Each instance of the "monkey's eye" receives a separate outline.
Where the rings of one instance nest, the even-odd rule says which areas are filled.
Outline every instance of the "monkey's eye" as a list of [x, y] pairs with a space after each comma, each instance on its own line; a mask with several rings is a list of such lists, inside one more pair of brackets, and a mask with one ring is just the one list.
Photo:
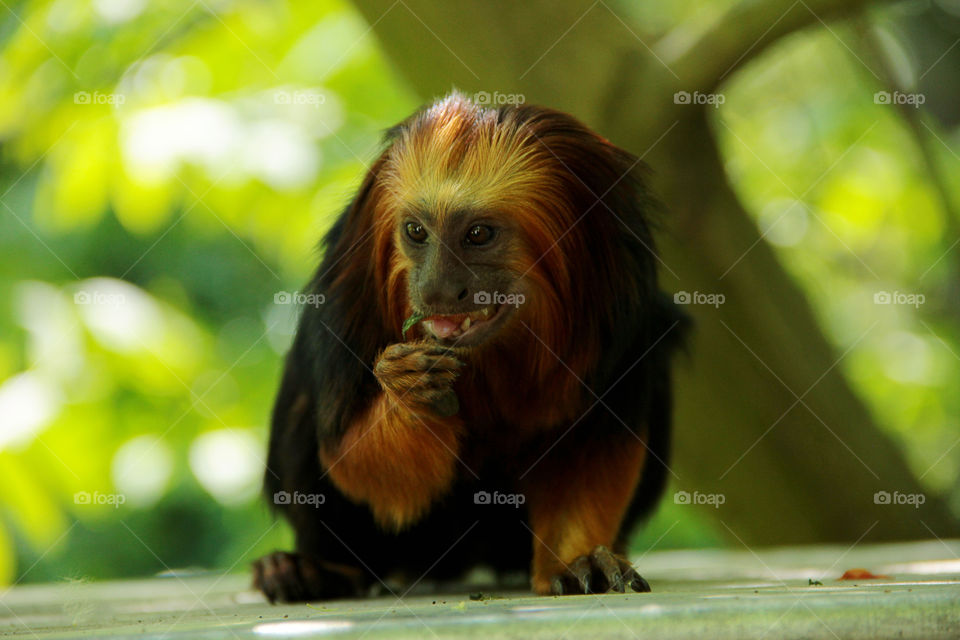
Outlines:
[[467, 244], [478, 245], [484, 245], [490, 242], [494, 235], [494, 231], [491, 227], [484, 225], [475, 225], [469, 229], [466, 238]]
[[415, 222], [406, 222], [405, 228], [407, 236], [413, 241], [417, 243], [424, 243], [427, 237], [427, 233], [422, 224]]

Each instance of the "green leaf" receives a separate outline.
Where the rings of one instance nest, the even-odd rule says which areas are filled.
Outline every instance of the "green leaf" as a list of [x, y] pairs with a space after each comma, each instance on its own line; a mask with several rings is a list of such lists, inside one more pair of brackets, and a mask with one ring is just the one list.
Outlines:
[[419, 313], [415, 313], [407, 318], [403, 324], [402, 329], [402, 333], [404, 337], [407, 331], [414, 325], [422, 320], [425, 316]]

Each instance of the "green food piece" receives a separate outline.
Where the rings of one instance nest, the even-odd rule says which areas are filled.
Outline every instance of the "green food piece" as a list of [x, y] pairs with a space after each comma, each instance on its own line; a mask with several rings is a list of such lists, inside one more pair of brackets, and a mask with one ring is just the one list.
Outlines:
[[425, 316], [419, 313], [415, 313], [407, 318], [403, 324], [402, 329], [402, 333], [404, 337], [407, 331], [414, 325], [422, 320]]

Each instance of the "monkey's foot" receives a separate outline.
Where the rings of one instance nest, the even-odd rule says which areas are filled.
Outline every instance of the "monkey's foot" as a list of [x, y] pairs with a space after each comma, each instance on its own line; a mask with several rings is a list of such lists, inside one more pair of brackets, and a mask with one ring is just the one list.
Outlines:
[[363, 581], [361, 570], [324, 562], [296, 553], [290, 553], [278, 551], [263, 557], [253, 563], [253, 588], [260, 589], [271, 603], [282, 602], [293, 602], [362, 596]]
[[589, 554], [578, 557], [568, 565], [566, 570], [554, 576], [550, 583], [551, 593], [555, 595], [602, 593], [610, 591], [625, 593], [625, 585], [637, 592], [650, 592], [650, 586], [633, 568], [627, 560], [613, 553], [606, 546], [597, 546]]

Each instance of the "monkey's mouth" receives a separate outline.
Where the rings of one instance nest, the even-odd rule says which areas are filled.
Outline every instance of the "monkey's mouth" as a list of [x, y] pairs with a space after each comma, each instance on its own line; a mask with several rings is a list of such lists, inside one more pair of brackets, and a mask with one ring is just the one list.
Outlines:
[[493, 304], [474, 312], [455, 314], [436, 314], [428, 316], [421, 321], [421, 325], [426, 333], [439, 341], [460, 346], [469, 346], [477, 344], [488, 337], [501, 318], [505, 315], [502, 311], [505, 306], [498, 304]]

